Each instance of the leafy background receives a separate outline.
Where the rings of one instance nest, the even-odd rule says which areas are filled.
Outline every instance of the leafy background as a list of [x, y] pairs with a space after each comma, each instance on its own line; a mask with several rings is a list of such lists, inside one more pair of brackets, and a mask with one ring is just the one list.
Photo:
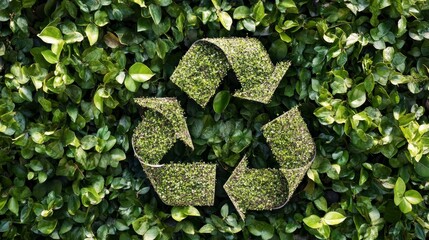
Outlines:
[[[271, 1], [215, 0], [211, 1], [133, 0], [64, 0], [60, 1], [0, 0], [0, 172], [0, 231], [2, 239], [52, 238], [57, 239], [239, 239], [309, 239], [320, 238], [343, 239], [425, 239], [429, 228], [428, 194], [429, 164], [428, 76], [429, 56], [429, 6], [425, 0], [364, 0], [331, 1], [281, 0]], [[244, 152], [252, 152], [252, 167], [271, 167], [269, 149], [260, 134], [260, 126], [299, 103], [316, 144], [318, 153], [312, 167], [290, 203], [280, 210], [249, 213], [245, 222], [239, 219], [227, 196], [219, 189], [214, 207], [168, 207], [159, 201], [134, 156], [130, 144], [130, 136], [140, 117], [131, 99], [142, 96], [177, 96], [185, 110], [196, 150], [190, 153], [178, 145], [169, 153], [167, 161], [185, 160], [194, 161], [201, 160], [219, 162], [220, 186]], [[258, 38], [268, 50], [273, 61], [291, 60], [292, 65], [268, 106], [227, 97], [237, 86], [233, 74], [226, 79], [214, 110], [210, 107], [201, 109], [168, 80], [180, 58], [193, 42], [204, 37], [222, 37], [245, 36]]]

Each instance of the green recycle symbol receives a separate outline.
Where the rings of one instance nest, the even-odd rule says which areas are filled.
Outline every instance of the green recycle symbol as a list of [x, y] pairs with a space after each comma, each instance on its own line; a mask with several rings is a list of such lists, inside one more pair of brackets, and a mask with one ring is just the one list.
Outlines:
[[[181, 163], [159, 164], [161, 160], [178, 139], [184, 142], [190, 149], [194, 148], [188, 129], [183, 110], [176, 98], [138, 98], [134, 101], [143, 109], [142, 120], [133, 133], [132, 142], [135, 153], [159, 197], [165, 204], [175, 206], [209, 206], [214, 204], [216, 177], [216, 164], [199, 162], [193, 163]], [[215, 38], [196, 41], [184, 56], [171, 76], [171, 80], [201, 106], [205, 107], [229, 70], [233, 70], [241, 86], [234, 94], [235, 97], [264, 103], [268, 103], [289, 66], [289, 62], [281, 62], [274, 66], [262, 44], [255, 38]], [[247, 210], [270, 210], [283, 207], [289, 200], [309, 168], [315, 155], [315, 145], [297, 106], [263, 126], [262, 132], [276, 160], [279, 164], [279, 169], [258, 169], [248, 168], [247, 156], [243, 157], [223, 187], [243, 220]]]

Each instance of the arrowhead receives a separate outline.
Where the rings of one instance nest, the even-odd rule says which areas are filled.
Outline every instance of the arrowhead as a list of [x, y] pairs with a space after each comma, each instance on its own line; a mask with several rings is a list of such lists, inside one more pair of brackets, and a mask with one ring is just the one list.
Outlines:
[[233, 95], [237, 97], [263, 103], [268, 103], [289, 66], [290, 62], [281, 62], [275, 68], [268, 54], [261, 42], [254, 38], [215, 38], [211, 39], [203, 39], [195, 42], [184, 56], [171, 76], [171, 80], [201, 106], [204, 107], [215, 93], [222, 80], [231, 68], [242, 87]]
[[280, 170], [276, 169], [253, 169], [247, 168], [247, 157], [245, 156], [237, 166], [230, 177], [224, 185], [224, 189], [234, 205], [241, 218], [244, 219], [247, 210], [272, 210], [281, 207], [286, 203], [288, 198], [287, 189], [288, 189], [287, 182]]
[[193, 164], [167, 164], [157, 167], [146, 166], [142, 165], [155, 190], [160, 198], [165, 204], [173, 206], [210, 206], [214, 204], [216, 176], [216, 164], [195, 163]]

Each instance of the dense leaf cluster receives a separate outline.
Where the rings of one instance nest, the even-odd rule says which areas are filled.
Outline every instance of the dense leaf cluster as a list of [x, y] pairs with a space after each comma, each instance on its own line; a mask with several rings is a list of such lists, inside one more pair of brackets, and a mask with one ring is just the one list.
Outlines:
[[[429, 9], [426, 1], [362, 0], [319, 1], [297, 0], [255, 1], [230, 0], [194, 1], [149, 0], [98, 1], [66, 0], [59, 1], [12, 0], [0, 2], [0, 233], [2, 239], [22, 238], [89, 239], [167, 239], [173, 237], [186, 239], [233, 238], [291, 239], [295, 238], [368, 239], [425, 239], [428, 231], [429, 129], [428, 109], [429, 23]], [[299, 104], [317, 146], [317, 155], [306, 179], [285, 207], [271, 212], [249, 212], [244, 222], [240, 220], [224, 192], [216, 191], [216, 207], [174, 208], [163, 205], [157, 198], [131, 149], [131, 132], [141, 119], [132, 98], [141, 97], [177, 97], [185, 110], [195, 150], [191, 152], [178, 143], [167, 155], [168, 161], [197, 161], [204, 159], [220, 162], [219, 183], [226, 180], [243, 154], [248, 152], [250, 165], [259, 169], [271, 166], [271, 153], [261, 132], [261, 125]], [[223, 111], [203, 110], [169, 80], [180, 59], [194, 42], [202, 38], [223, 36], [258, 37], [275, 62], [290, 61], [291, 65], [270, 103], [266, 106], [232, 97]], [[230, 93], [238, 89], [235, 74], [228, 74], [219, 89]]]

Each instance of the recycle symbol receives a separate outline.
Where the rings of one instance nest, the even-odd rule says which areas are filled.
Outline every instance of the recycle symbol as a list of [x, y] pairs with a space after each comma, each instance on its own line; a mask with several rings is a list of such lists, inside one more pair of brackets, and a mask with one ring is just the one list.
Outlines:
[[[165, 204], [175, 206], [209, 206], [214, 204], [216, 177], [216, 164], [199, 162], [193, 163], [181, 163], [159, 164], [161, 160], [179, 138], [191, 149], [195, 149], [189, 132], [183, 110], [176, 98], [138, 98], [134, 101], [143, 109], [142, 120], [135, 129], [132, 138], [132, 142], [135, 153], [159, 197]], [[171, 76], [171, 80], [204, 109], [229, 70], [233, 71], [242, 87], [232, 95], [235, 97], [268, 104], [279, 83], [289, 67], [289, 62], [281, 62], [274, 66], [262, 44], [255, 38], [210, 38], [196, 41], [184, 56]], [[261, 130], [280, 168], [276, 169], [269, 168], [263, 169], [248, 168], [247, 155], [240, 161], [223, 187], [243, 220], [247, 210], [270, 210], [283, 207], [289, 200], [311, 165], [315, 154], [315, 145], [304, 121], [297, 107], [295, 107], [263, 126]]]

